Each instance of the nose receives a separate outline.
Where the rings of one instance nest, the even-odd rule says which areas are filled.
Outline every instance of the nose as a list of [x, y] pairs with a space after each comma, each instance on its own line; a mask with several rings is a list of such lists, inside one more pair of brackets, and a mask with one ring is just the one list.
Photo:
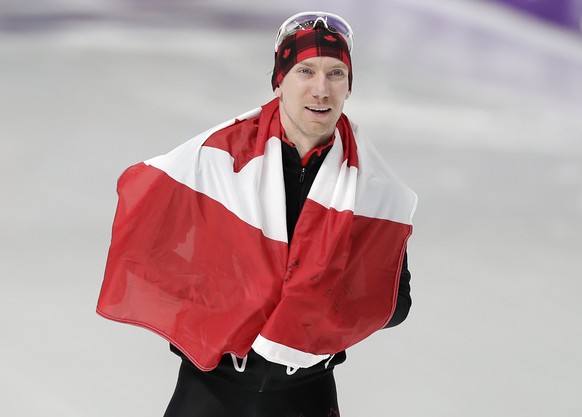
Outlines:
[[330, 87], [329, 80], [325, 73], [319, 72], [312, 78], [312, 93], [313, 97], [320, 99], [329, 97], [330, 93]]

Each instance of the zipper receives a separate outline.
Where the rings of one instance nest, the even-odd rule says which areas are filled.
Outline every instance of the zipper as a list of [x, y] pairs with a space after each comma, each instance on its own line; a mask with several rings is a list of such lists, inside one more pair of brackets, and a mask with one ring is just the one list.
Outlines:
[[303, 184], [305, 180], [306, 168], [304, 167], [302, 167], [300, 174], [299, 183], [302, 184]]

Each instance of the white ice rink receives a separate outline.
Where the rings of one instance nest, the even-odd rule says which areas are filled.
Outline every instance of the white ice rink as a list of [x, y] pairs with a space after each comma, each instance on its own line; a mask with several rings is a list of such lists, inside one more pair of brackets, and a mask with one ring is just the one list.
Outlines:
[[272, 2], [267, 0], [227, 1], [3, 0], [0, 4], [0, 331], [0, 416], [10, 417], [161, 417], [174, 388], [179, 362], [164, 340], [147, 331], [101, 319], [95, 312], [116, 204], [115, 181], [125, 167], [169, 150], [208, 127], [271, 100], [270, 79], [275, 29], [288, 16], [300, 10], [325, 9], [346, 17], [355, 27], [354, 88], [345, 112], [366, 131], [401, 177], [420, 195], [414, 233], [409, 245], [413, 306], [409, 318], [401, 326], [378, 333], [348, 351], [348, 361], [336, 371], [342, 417], [383, 416], [414, 417], [570, 417], [582, 415], [582, 84], [582, 37], [477, 1], [382, 0]]

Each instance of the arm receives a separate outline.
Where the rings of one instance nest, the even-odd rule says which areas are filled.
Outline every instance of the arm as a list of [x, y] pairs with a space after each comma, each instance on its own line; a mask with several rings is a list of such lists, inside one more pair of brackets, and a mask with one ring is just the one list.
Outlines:
[[406, 318], [409, 312], [412, 302], [410, 294], [410, 283], [411, 275], [408, 269], [407, 260], [407, 254], [405, 251], [402, 267], [398, 292], [397, 304], [393, 315], [388, 323], [384, 328], [388, 328], [396, 326], [402, 323]]

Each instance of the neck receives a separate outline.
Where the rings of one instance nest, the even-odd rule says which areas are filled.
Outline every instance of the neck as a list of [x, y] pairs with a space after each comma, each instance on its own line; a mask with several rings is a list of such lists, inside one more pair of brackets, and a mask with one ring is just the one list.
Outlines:
[[314, 149], [320, 146], [327, 144], [333, 137], [333, 132], [328, 133], [308, 135], [301, 129], [297, 126], [286, 116], [285, 112], [280, 112], [280, 121], [284, 131], [286, 139], [294, 145], [298, 152], [301, 158]]

